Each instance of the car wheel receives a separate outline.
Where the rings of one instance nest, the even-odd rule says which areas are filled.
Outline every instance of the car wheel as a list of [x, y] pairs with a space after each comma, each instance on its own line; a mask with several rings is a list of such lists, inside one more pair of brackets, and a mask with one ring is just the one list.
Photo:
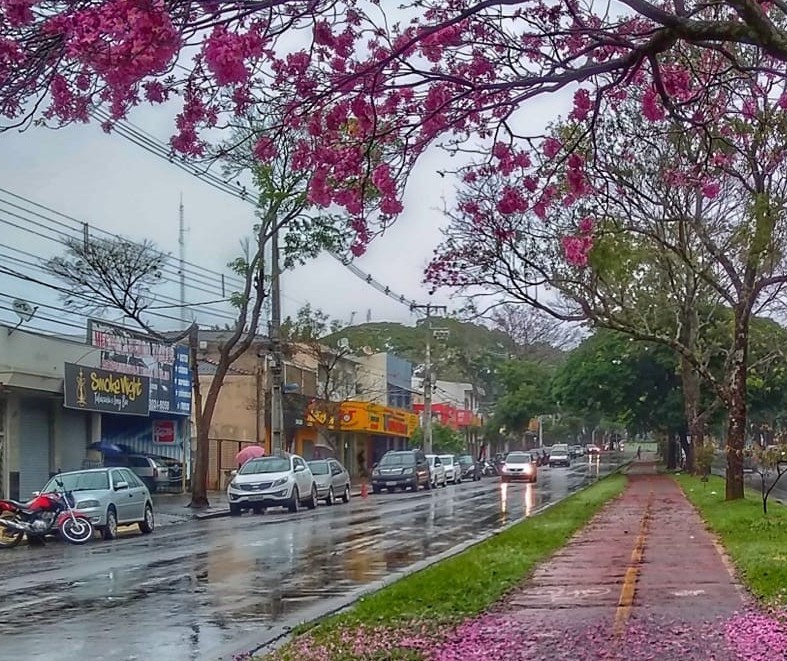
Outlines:
[[316, 485], [312, 484], [311, 493], [310, 499], [306, 503], [308, 508], [312, 510], [316, 509], [318, 505], [318, 497]]
[[114, 506], [110, 505], [107, 511], [106, 519], [106, 523], [102, 530], [102, 538], [107, 541], [116, 539], [118, 534], [118, 527], [116, 511]]
[[326, 504], [330, 506], [334, 505], [335, 503], [335, 496], [334, 492], [333, 487], [330, 487], [329, 490], [326, 500]]
[[447, 478], [444, 476], [442, 483], [442, 487], [444, 488], [447, 487], [448, 481], [447, 483]]
[[300, 508], [300, 495], [297, 486], [294, 486], [288, 508], [291, 513], [295, 513], [299, 512]]
[[234, 503], [230, 503], [229, 506], [230, 516], [239, 516], [242, 514], [242, 510], [239, 504]]
[[155, 526], [155, 522], [153, 509], [151, 505], [147, 504], [145, 507], [144, 518], [138, 525], [141, 533], [146, 535], [152, 533]]
[[350, 499], [350, 487], [348, 483], [345, 487], [342, 499], [344, 503], [349, 503]]
[[381, 488], [377, 486], [372, 486], [372, 490], [374, 494], [378, 494], [381, 492]]

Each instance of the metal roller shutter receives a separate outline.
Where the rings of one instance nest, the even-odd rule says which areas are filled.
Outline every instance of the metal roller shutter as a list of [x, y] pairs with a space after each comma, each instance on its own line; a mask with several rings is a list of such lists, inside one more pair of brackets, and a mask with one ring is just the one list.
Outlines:
[[50, 418], [51, 406], [48, 401], [23, 400], [20, 409], [20, 495], [20, 500], [29, 500], [33, 491], [41, 489], [50, 478]]
[[82, 412], [63, 408], [61, 414], [61, 427], [59, 431], [57, 454], [58, 465], [52, 467], [55, 469], [59, 468], [64, 472], [81, 469], [87, 454], [88, 424], [90, 419]]

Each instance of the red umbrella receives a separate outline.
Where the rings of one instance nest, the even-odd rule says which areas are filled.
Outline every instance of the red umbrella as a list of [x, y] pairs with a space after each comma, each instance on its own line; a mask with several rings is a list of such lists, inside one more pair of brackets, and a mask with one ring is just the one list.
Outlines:
[[258, 445], [252, 445], [244, 448], [237, 453], [235, 459], [236, 464], [240, 466], [244, 464], [248, 461], [265, 455], [265, 449]]

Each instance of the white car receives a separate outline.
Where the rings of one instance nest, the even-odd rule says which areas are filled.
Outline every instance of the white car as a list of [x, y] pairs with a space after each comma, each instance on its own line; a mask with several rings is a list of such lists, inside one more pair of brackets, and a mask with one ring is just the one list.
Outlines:
[[446, 472], [440, 456], [432, 454], [426, 455], [429, 465], [431, 479], [431, 483], [434, 488], [441, 486], [445, 487], [447, 484]]
[[534, 483], [537, 482], [537, 467], [532, 455], [530, 452], [522, 452], [514, 451], [507, 454], [505, 461], [501, 468], [501, 481], [505, 483], [517, 481], [522, 481]]
[[230, 515], [237, 516], [249, 508], [256, 513], [262, 513], [267, 507], [287, 507], [290, 512], [298, 512], [302, 504], [313, 510], [317, 507], [318, 497], [316, 484], [311, 471], [303, 458], [296, 455], [273, 455], [253, 459], [247, 462], [237, 471], [233, 471], [232, 478], [227, 490]]
[[458, 461], [456, 456], [452, 455], [439, 455], [445, 470], [446, 480], [455, 484], [461, 483], [462, 479], [462, 468]]

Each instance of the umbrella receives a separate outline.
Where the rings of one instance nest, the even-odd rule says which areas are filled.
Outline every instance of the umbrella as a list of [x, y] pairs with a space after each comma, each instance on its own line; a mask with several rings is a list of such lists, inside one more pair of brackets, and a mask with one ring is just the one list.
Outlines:
[[265, 449], [258, 445], [252, 445], [244, 448], [237, 453], [235, 459], [236, 464], [240, 466], [252, 459], [265, 456]]
[[90, 450], [98, 451], [104, 454], [123, 454], [127, 452], [124, 447], [108, 441], [103, 440], [98, 442], [92, 443], [89, 447]]

